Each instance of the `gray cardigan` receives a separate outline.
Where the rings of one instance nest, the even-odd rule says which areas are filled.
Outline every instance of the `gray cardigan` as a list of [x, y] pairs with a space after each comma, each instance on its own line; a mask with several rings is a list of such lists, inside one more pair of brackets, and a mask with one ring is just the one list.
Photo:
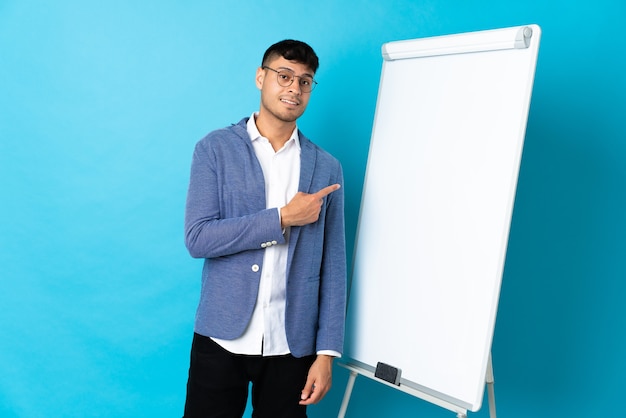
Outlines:
[[[200, 300], [196, 315], [195, 330], [198, 334], [224, 339], [234, 339], [243, 333], [251, 317], [258, 293], [263, 260], [263, 243], [270, 241], [285, 242], [280, 224], [277, 208], [266, 208], [263, 174], [246, 129], [247, 118], [243, 118], [238, 124], [212, 132], [197, 143], [193, 156], [185, 217], [185, 242], [191, 256], [204, 259]], [[298, 358], [322, 350], [343, 351], [346, 293], [346, 262], [343, 187], [324, 198], [324, 202], [318, 222], [300, 227], [292, 227], [288, 245], [286, 310], [285, 321], [287, 340], [292, 354]], [[299, 131], [301, 150], [301, 167], [299, 191], [313, 193], [332, 184], [343, 184], [342, 168], [338, 160], [314, 144]]]

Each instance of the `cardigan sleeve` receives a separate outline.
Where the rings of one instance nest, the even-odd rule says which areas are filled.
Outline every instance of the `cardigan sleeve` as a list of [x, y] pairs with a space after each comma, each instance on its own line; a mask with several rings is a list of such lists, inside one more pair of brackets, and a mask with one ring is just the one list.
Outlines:
[[329, 195], [325, 221], [324, 246], [320, 282], [319, 319], [316, 343], [316, 352], [331, 350], [339, 354], [343, 351], [346, 303], [347, 279], [344, 208], [343, 176], [340, 165], [338, 169], [337, 182], [343, 186]]
[[[185, 244], [192, 257], [207, 258], [226, 256], [248, 250], [262, 249], [268, 244], [285, 243], [277, 208], [265, 208], [263, 183], [259, 184], [256, 176], [250, 175], [256, 161], [231, 144], [234, 138], [227, 138], [231, 142], [219, 140], [211, 142], [205, 138], [196, 145], [192, 160], [190, 178], [185, 211]], [[254, 190], [260, 198], [248, 198], [247, 190]], [[232, 170], [235, 166], [243, 169]]]

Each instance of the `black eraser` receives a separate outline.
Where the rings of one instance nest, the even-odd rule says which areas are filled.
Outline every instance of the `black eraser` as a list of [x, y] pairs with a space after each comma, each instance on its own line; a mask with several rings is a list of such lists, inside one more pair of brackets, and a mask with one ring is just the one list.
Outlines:
[[375, 373], [375, 377], [386, 381], [392, 384], [396, 385], [400, 385], [401, 370], [397, 368], [384, 363], [378, 362], [376, 368]]

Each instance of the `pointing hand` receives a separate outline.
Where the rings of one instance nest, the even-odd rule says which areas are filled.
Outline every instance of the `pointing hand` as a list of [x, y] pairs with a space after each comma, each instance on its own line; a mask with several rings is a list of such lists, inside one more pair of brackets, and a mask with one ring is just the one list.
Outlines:
[[280, 209], [281, 217], [281, 226], [284, 228], [290, 226], [301, 226], [315, 222], [318, 220], [323, 202], [323, 198], [333, 192], [340, 188], [340, 184], [334, 184], [324, 188], [313, 194], [298, 192], [288, 204]]

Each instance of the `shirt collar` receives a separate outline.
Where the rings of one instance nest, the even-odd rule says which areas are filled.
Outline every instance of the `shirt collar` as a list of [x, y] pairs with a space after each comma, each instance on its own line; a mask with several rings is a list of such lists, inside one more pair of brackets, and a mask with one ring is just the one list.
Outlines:
[[[247, 122], [247, 131], [250, 138], [252, 142], [253, 142], [262, 137], [256, 125], [255, 118], [258, 114], [258, 112], [254, 112], [250, 117]], [[300, 148], [300, 144], [298, 132], [298, 127], [296, 126], [289, 139], [286, 144], [293, 141], [299, 150]]]

